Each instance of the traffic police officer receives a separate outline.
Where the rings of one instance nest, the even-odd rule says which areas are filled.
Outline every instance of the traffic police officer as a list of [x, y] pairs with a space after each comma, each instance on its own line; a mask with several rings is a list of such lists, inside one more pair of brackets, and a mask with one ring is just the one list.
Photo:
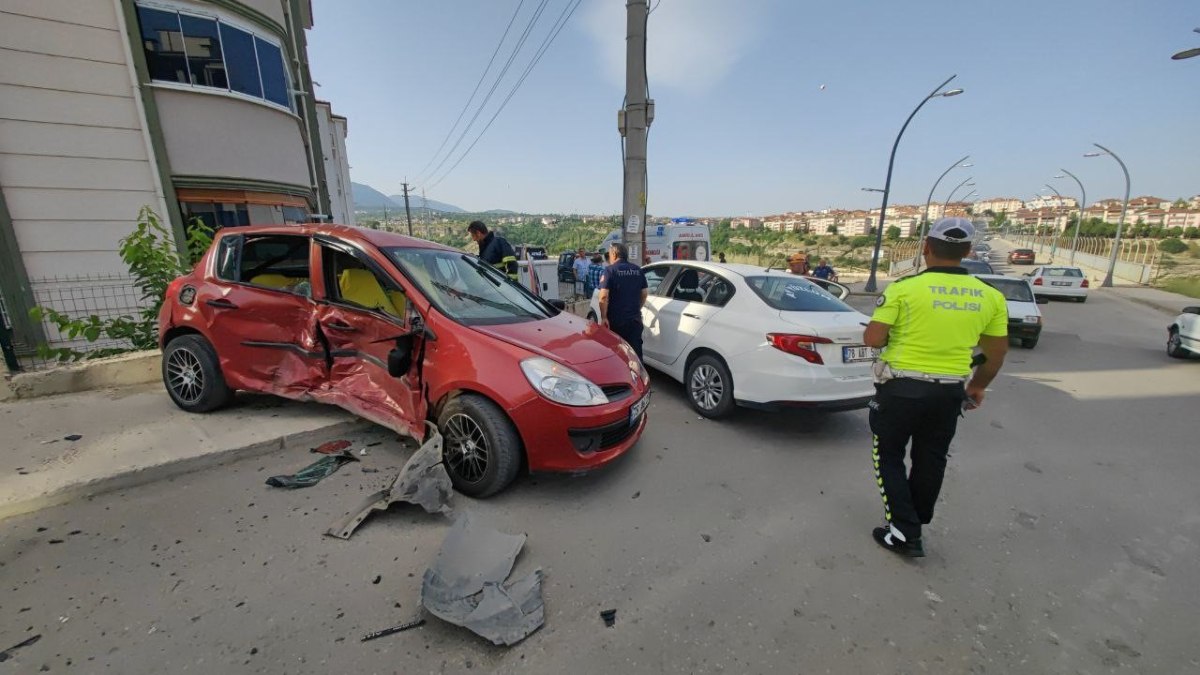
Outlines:
[[518, 279], [518, 265], [515, 251], [506, 239], [490, 232], [483, 222], [477, 220], [470, 223], [468, 227], [469, 236], [479, 245], [479, 257], [485, 262], [494, 266], [514, 281]]
[[[962, 410], [981, 406], [986, 388], [999, 371], [1007, 350], [1007, 305], [1002, 294], [960, 268], [961, 259], [969, 252], [976, 231], [965, 218], [942, 218], [931, 227], [923, 249], [927, 270], [889, 285], [877, 301], [877, 307], [864, 334], [865, 345], [883, 349], [875, 368], [876, 395], [870, 404], [869, 419], [873, 437], [873, 459], [877, 484], [883, 500], [886, 525], [873, 531], [874, 540], [888, 550], [909, 557], [925, 556], [920, 527], [931, 522], [943, 479], [949, 448]], [[974, 347], [980, 347], [984, 360], [972, 373]], [[911, 440], [911, 469], [906, 471], [905, 458]]]

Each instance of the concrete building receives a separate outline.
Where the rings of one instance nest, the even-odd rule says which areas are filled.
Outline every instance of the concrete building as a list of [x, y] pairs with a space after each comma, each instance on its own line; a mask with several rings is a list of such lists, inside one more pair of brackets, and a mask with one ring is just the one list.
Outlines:
[[994, 197], [986, 199], [977, 202], [974, 209], [976, 213], [983, 213], [989, 210], [997, 214], [1004, 212], [1011, 213], [1024, 208], [1024, 204], [1022, 200], [1014, 197]]
[[345, 117], [334, 114], [330, 102], [317, 100], [316, 104], [317, 120], [330, 205], [329, 220], [336, 223], [355, 224], [354, 209], [350, 175], [345, 140], [348, 133], [348, 122]]
[[731, 229], [747, 228], [748, 229], [761, 229], [763, 226], [763, 222], [761, 218], [745, 217], [740, 217], [738, 218], [732, 218], [730, 222]]
[[38, 285], [62, 282], [61, 277], [107, 278], [127, 273], [117, 253], [119, 240], [131, 232], [141, 207], [148, 206], [160, 215], [180, 244], [193, 217], [212, 226], [307, 222], [316, 213], [353, 223], [345, 145], [346, 121], [313, 99], [304, 31], [313, 26], [311, 0], [0, 0], [0, 291], [17, 343], [31, 345], [46, 337], [27, 317], [29, 307], [42, 301]]

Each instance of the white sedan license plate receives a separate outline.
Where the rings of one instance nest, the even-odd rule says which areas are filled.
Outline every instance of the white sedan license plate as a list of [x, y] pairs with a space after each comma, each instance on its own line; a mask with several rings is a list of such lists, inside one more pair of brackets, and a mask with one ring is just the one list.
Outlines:
[[843, 349], [843, 363], [851, 363], [871, 361], [875, 360], [876, 356], [874, 348], [865, 346], [845, 346]]
[[1051, 285], [1056, 286], [1072, 286], [1071, 282], [1053, 281], [1055, 282], [1051, 282]]
[[637, 424], [638, 420], [645, 412], [648, 406], [650, 396], [647, 394], [631, 407], [630, 412], [629, 421], [631, 425]]

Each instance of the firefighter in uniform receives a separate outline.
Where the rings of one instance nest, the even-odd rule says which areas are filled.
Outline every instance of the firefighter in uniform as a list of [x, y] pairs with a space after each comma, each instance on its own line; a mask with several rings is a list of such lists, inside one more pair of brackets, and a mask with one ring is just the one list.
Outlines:
[[[928, 268], [920, 274], [891, 283], [882, 294], [863, 338], [866, 345], [883, 350], [875, 366], [876, 395], [870, 404], [869, 420], [873, 438], [873, 458], [876, 481], [884, 504], [885, 526], [872, 531], [876, 542], [892, 552], [909, 557], [925, 556], [920, 527], [931, 522], [943, 479], [950, 444], [962, 411], [982, 406], [985, 390], [1001, 368], [1007, 349], [1007, 305], [1002, 294], [960, 268], [961, 259], [969, 252], [976, 231], [965, 218], [942, 218], [932, 226], [922, 249]], [[972, 357], [976, 345], [983, 357]], [[911, 468], [906, 470], [905, 455], [909, 455]]]
[[479, 245], [479, 257], [485, 262], [494, 266], [515, 282], [518, 278], [518, 265], [515, 251], [506, 239], [490, 232], [483, 222], [477, 220], [470, 223], [468, 227], [469, 236]]

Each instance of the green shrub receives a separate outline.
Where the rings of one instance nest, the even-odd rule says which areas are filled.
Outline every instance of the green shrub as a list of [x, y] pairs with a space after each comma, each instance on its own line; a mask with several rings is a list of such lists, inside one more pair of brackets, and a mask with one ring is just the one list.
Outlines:
[[68, 339], [82, 338], [91, 343], [103, 338], [126, 342], [130, 346], [84, 351], [67, 348], [53, 348], [46, 344], [38, 345], [38, 355], [46, 360], [70, 361], [102, 357], [129, 351], [151, 349], [157, 347], [157, 320], [169, 282], [190, 271], [212, 242], [212, 230], [196, 218], [187, 227], [186, 255], [180, 254], [171, 238], [170, 233], [152, 209], [145, 205], [140, 211], [134, 232], [120, 241], [119, 254], [126, 265], [146, 305], [134, 316], [125, 315], [103, 320], [94, 314], [84, 318], [75, 318], [47, 307], [33, 307], [29, 313], [34, 321], [48, 320]]
[[860, 235], [850, 239], [849, 244], [852, 250], [866, 246], [872, 245], [874, 240], [872, 236]]
[[1188, 250], [1188, 245], [1178, 238], [1167, 238], [1158, 243], [1158, 250], [1168, 253], [1175, 254], [1181, 253]]

